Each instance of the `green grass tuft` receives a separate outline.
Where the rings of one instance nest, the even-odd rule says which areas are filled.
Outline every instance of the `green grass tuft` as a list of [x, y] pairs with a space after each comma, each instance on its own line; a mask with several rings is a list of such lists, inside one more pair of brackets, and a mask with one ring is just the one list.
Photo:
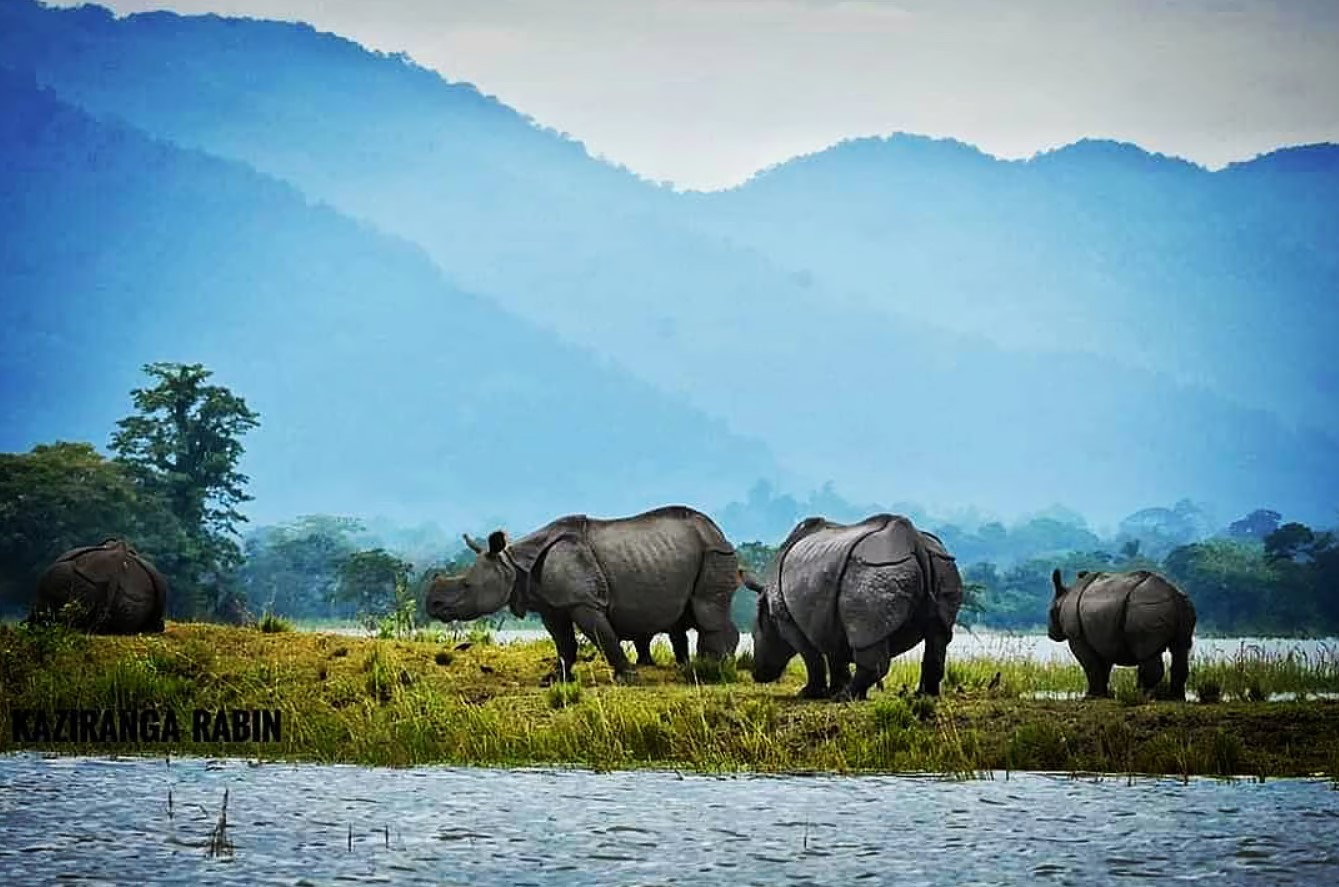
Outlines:
[[275, 633], [290, 632], [295, 630], [294, 624], [288, 620], [271, 613], [266, 613], [256, 622], [256, 628], [263, 633]]

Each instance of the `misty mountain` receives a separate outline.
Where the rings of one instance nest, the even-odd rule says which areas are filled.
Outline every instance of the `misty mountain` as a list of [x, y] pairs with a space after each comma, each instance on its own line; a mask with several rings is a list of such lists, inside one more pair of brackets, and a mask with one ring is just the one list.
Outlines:
[[[1237, 514], [1262, 504], [1328, 520], [1339, 495], [1334, 442], [1306, 426], [1332, 427], [1307, 412], [1309, 377], [1324, 373], [1325, 305], [1309, 308], [1313, 323], [1298, 327], [1295, 312], [1191, 308], [1187, 295], [1168, 301], [1161, 283], [1202, 240], [1193, 211], [1204, 170], [1103, 143], [1080, 144], [1020, 171], [964, 145], [895, 140], [906, 162], [886, 163], [883, 139], [845, 146], [771, 171], [740, 189], [717, 195], [675, 195], [589, 157], [579, 144], [544, 129], [477, 90], [307, 26], [159, 13], [117, 19], [95, 7], [55, 11], [17, 0], [0, 0], [0, 64], [33, 71], [40, 82], [102, 120], [121, 120], [172, 143], [248, 165], [351, 218], [418, 246], [447, 279], [597, 357], [658, 391], [717, 418], [732, 433], [765, 441], [780, 465], [739, 469], [732, 499], [762, 476], [796, 487], [831, 480], [849, 500], [979, 506], [1009, 515], [1063, 501], [1102, 521], [1189, 495]], [[1199, 279], [1195, 306], [1219, 291], [1248, 303], [1268, 283], [1270, 262], [1292, 265], [1279, 250], [1243, 282]], [[1158, 199], [1186, 206], [1163, 231], [1150, 252], [1142, 227], [1159, 222]], [[1297, 286], [1324, 283], [1329, 272], [1302, 238], [1296, 250], [1310, 263]], [[1245, 175], [1241, 193], [1284, 199], [1268, 180]], [[547, 439], [530, 433], [516, 447], [541, 452]], [[1264, 222], [1241, 214], [1242, 238]], [[1298, 213], [1297, 237], [1315, 233]]]
[[774, 470], [765, 446], [730, 435], [723, 426], [538, 329], [451, 285], [419, 249], [310, 202], [295, 189], [240, 165], [157, 141], [124, 126], [96, 121], [26, 78], [0, 69], [0, 231], [0, 400], [5, 404], [0, 447], [15, 450], [57, 437], [106, 442], [117, 419], [131, 412], [129, 390], [145, 382], [139, 366], [150, 361], [202, 362], [261, 414], [261, 427], [247, 438], [244, 470], [253, 477], [251, 514], [262, 520], [316, 511], [432, 518], [473, 527], [482, 519], [536, 522], [566, 510], [618, 513], [662, 501], [716, 502], [735, 493], [741, 477]]
[[1209, 387], [1241, 404], [1276, 412], [1293, 424], [1339, 433], [1339, 365], [1331, 346], [1339, 326], [1339, 253], [1339, 145], [1317, 145], [1284, 150], [1214, 172], [1122, 143], [1088, 140], [1023, 161], [1001, 161], [955, 141], [899, 136], [853, 140], [767, 170], [735, 190], [694, 196], [696, 223], [758, 249], [779, 265], [849, 299], [895, 316], [913, 318], [1020, 349], [1078, 351], [1173, 375], [1179, 381]]

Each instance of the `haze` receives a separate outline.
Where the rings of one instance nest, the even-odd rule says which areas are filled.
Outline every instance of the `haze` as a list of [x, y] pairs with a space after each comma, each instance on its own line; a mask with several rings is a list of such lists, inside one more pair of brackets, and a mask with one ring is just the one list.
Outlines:
[[158, 9], [303, 21], [385, 52], [404, 52], [452, 81], [467, 81], [547, 125], [581, 139], [592, 153], [679, 188], [716, 189], [739, 183], [757, 170], [853, 136], [901, 131], [962, 139], [1000, 157], [1024, 157], [1086, 137], [1116, 138], [1215, 168], [1287, 144], [1339, 140], [1339, 106], [1330, 87], [1339, 80], [1339, 3], [1322, 0], [1276, 3], [1218, 0], [1100, 2], [856, 0], [435, 0], [104, 0], [119, 15]]

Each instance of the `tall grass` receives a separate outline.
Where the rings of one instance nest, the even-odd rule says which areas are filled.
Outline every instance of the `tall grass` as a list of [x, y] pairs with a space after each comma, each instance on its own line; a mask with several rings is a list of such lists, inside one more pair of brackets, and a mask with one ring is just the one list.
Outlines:
[[[173, 752], [404, 766], [429, 763], [493, 765], [573, 764], [602, 770], [646, 766], [712, 771], [937, 772], [967, 776], [993, 770], [1044, 770], [1129, 773], [1302, 775], [1339, 767], [1339, 702], [1252, 702], [1251, 685], [1263, 692], [1338, 690], [1333, 656], [1267, 657], [1245, 651], [1238, 661], [1195, 667], [1191, 679], [1221, 681], [1225, 701], [1215, 706], [1161, 702], [1033, 698], [1041, 694], [1082, 694], [1085, 684], [1077, 665], [995, 657], [950, 661], [939, 701], [912, 697], [920, 665], [899, 661], [868, 703], [843, 705], [794, 699], [805, 678], [797, 661], [777, 685], [754, 685], [746, 670], [703, 663], [686, 675], [670, 664], [640, 668], [636, 686], [615, 685], [610, 669], [584, 645], [574, 685], [543, 689], [539, 682], [556, 664], [551, 643], [475, 644], [437, 636], [392, 640], [171, 623], [162, 636], [90, 638], [68, 632], [0, 627], [0, 751], [13, 747], [10, 723], [12, 709], [172, 707], [185, 725], [193, 708], [261, 708], [281, 711], [282, 740], [271, 744], [184, 743]], [[60, 745], [61, 752], [162, 752], [161, 747]], [[1121, 669], [1113, 685], [1133, 688], [1133, 669]]]

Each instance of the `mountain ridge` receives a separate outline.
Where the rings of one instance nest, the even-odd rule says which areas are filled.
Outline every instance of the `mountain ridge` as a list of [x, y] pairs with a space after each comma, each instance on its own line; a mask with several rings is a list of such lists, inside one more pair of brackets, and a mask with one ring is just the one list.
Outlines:
[[[551, 137], [513, 112], [499, 130], [486, 117], [414, 113], [411, 90], [400, 90], [405, 61], [340, 44], [394, 87], [387, 98], [365, 80], [350, 108], [328, 85], [352, 80], [350, 72], [321, 64], [307, 33], [274, 27], [265, 39], [280, 40], [254, 59], [245, 54], [247, 24], [227, 25], [233, 59], [252, 60], [252, 67], [218, 66], [218, 22], [165, 17], [166, 25], [123, 19], [90, 44], [50, 23], [8, 40], [0, 33], [0, 52], [33, 59], [43, 80], [65, 98], [99, 115], [126, 115], [137, 126], [290, 182], [309, 197], [417, 245], [462, 286], [725, 423], [733, 432], [767, 439], [780, 462], [806, 485], [832, 479], [864, 501], [941, 498], [930, 505], [976, 503], [1008, 514], [1070, 500], [1075, 489], [1089, 489], [1093, 464], [1104, 465], [1105, 484], [1088, 495], [1090, 515], [1129, 513], [1132, 508], [1189, 495], [1221, 502], [1224, 508], [1253, 507], [1272, 489], [1291, 507], [1330, 508], [1339, 493], [1299, 472], [1316, 472], [1332, 454], [1331, 442], [1290, 433], [1259, 402], [1236, 404], [1188, 384], [1204, 366], [1217, 366], [1221, 341], [1207, 337], [1202, 343], [1169, 335], [1144, 343], [1129, 330], [1156, 308], [1158, 279], [1179, 262], [1182, 242], [1202, 250], [1187, 230], [1172, 229], [1158, 253], [1124, 244], [1128, 223], [1119, 217], [1088, 217], [1090, 189], [1053, 188], [996, 231], [983, 211], [1022, 192], [976, 192], [957, 180], [906, 175], [897, 188], [920, 188], [924, 199], [909, 202], [886, 182], [859, 179], [817, 200], [757, 205], [657, 191], [584, 153], [552, 146]], [[1066, 285], [1033, 290], [1008, 280], [1018, 270], [1054, 268], [1056, 259], [1114, 241], [1118, 249], [1081, 258]], [[935, 225], [962, 226], [962, 240], [934, 244], [924, 239]], [[1179, 378], [1157, 364], [1170, 340], [1183, 352]], [[978, 168], [994, 168], [987, 154], [961, 144], [962, 157]], [[1011, 327], [1045, 346], [1019, 348], [1000, 333]], [[1139, 439], [1139, 426], [1165, 428], [1160, 448]], [[1067, 447], [1045, 432], [1049, 426], [1070, 427]], [[1118, 288], [1122, 267], [1134, 267], [1136, 287]], [[1271, 332], [1267, 322], [1251, 326], [1251, 335]]]
[[[312, 511], [380, 513], [461, 521], [485, 512], [538, 521], [568, 505], [611, 511], [632, 508], [645, 496], [710, 503], [733, 494], [739, 473], [773, 471], [771, 456], [760, 443], [731, 436], [717, 420], [686, 408], [494, 307], [491, 302], [451, 287], [418, 248], [316, 205], [295, 188], [229, 161], [152, 139], [128, 127], [96, 121], [27, 78], [0, 70], [0, 90], [7, 112], [0, 126], [0, 178], [25, 181], [23, 191], [0, 190], [0, 224], [28, 235], [0, 246], [0, 395], [7, 415], [0, 446], [20, 449], [55, 437], [106, 441], [117, 418], [130, 412], [129, 389], [143, 383], [138, 367], [155, 360], [202, 362], [261, 413], [261, 426], [245, 440], [256, 515], [269, 520]], [[89, 347], [109, 330], [117, 337], [114, 349]], [[660, 447], [647, 431], [675, 438], [676, 448]], [[527, 432], [547, 442], [543, 452], [525, 446]]]

